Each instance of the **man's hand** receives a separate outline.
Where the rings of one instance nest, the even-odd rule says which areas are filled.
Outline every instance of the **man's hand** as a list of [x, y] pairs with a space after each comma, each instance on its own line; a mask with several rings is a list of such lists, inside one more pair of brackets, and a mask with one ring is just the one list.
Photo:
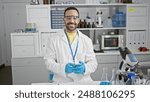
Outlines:
[[67, 65], [66, 63], [65, 70], [65, 71], [67, 74], [72, 73], [75, 65], [72, 63], [68, 63]]
[[79, 60], [79, 64], [75, 65], [75, 68], [73, 70], [74, 73], [79, 74], [84, 74], [85, 72], [85, 66], [84, 62], [80, 61]]

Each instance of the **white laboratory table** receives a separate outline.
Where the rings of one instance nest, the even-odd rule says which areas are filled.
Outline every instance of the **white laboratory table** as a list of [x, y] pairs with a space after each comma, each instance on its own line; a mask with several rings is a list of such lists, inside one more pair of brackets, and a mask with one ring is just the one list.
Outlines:
[[61, 83], [56, 82], [48, 83], [32, 83], [32, 85], [99, 85], [100, 81], [91, 81], [89, 82], [73, 82], [63, 83], [59, 82]]

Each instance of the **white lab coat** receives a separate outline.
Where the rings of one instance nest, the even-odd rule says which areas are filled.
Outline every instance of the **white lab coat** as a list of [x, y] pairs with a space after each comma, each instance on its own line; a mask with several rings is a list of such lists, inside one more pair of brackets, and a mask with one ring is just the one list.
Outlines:
[[73, 54], [75, 51], [76, 46], [77, 42], [77, 39], [79, 39], [79, 43], [77, 52], [75, 60], [76, 65], [80, 61], [84, 61], [85, 63], [85, 73], [82, 75], [73, 73], [69, 74], [66, 74], [65, 71], [65, 67], [68, 62], [73, 63], [73, 61], [70, 49], [69, 48], [68, 42], [65, 34], [64, 30], [60, 30], [57, 35], [50, 38], [47, 43], [46, 53], [44, 57], [48, 70], [54, 72], [54, 79], [52, 79], [56, 82], [66, 82], [83, 81], [92, 81], [90, 74], [94, 72], [96, 70], [97, 66], [97, 62], [94, 51], [93, 50], [92, 40], [88, 37], [79, 31], [78, 32], [79, 36], [76, 36], [76, 37], [71, 45], [73, 50]]

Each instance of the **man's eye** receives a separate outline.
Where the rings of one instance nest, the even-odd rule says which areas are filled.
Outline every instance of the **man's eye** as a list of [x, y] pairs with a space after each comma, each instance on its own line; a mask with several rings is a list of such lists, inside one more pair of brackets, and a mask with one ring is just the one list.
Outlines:
[[66, 19], [74, 19], [75, 20], [79, 18], [78, 16], [65, 16]]

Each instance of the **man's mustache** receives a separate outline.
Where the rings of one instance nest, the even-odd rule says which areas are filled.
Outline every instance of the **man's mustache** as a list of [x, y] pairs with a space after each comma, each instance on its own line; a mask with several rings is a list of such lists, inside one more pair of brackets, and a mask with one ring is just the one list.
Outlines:
[[66, 23], [68, 24], [72, 24], [76, 25], [76, 23]]

